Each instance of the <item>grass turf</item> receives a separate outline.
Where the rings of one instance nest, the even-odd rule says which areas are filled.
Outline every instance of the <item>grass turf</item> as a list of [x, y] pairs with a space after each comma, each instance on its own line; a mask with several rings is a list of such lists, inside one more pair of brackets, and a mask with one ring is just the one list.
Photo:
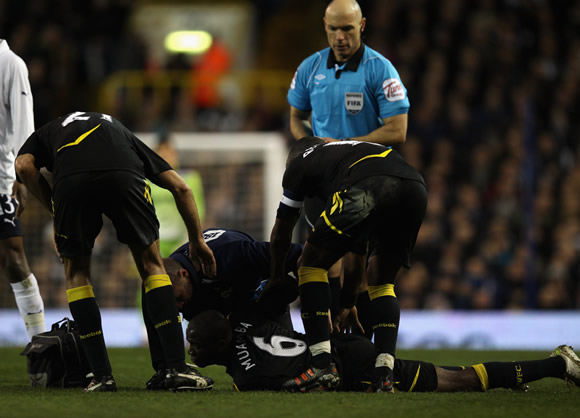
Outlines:
[[[42, 389], [30, 387], [26, 373], [26, 359], [18, 355], [21, 348], [0, 348], [0, 417], [151, 417], [155, 416], [170, 417], [184, 416], [207, 417], [300, 417], [313, 416], [317, 418], [332, 417], [377, 417], [396, 416], [405, 418], [418, 417], [560, 417], [572, 418], [580, 416], [580, 389], [567, 386], [563, 380], [547, 379], [530, 384], [530, 392], [522, 393], [499, 389], [482, 393], [403, 393], [393, 394], [333, 393], [294, 394], [269, 392], [235, 393], [223, 367], [213, 366], [201, 370], [204, 374], [212, 377], [216, 382], [212, 391], [195, 393], [149, 392], [144, 389], [144, 384], [152, 374], [147, 350], [143, 348], [108, 349], [119, 389], [118, 393], [84, 393], [79, 389]], [[549, 353], [539, 352], [443, 350], [400, 350], [400, 358], [419, 359], [442, 365], [468, 365], [488, 361], [506, 361], [544, 358]]]

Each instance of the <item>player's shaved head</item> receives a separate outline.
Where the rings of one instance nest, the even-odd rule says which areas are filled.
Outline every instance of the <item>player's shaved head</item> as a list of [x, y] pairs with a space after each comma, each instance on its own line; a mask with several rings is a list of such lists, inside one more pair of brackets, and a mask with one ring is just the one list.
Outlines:
[[363, 16], [359, 4], [353, 0], [334, 0], [327, 7], [323, 18], [329, 46], [331, 47], [337, 62], [343, 62], [347, 61], [360, 49], [362, 41], [361, 35], [365, 28], [366, 20]]
[[308, 149], [312, 147], [325, 144], [324, 142], [320, 137], [307, 136], [294, 143], [290, 149], [288, 155], [286, 163], [287, 167], [293, 160], [300, 156]]
[[362, 12], [359, 5], [357, 1], [353, 0], [333, 0], [326, 9], [325, 16], [327, 18], [339, 16], [351, 16], [359, 20], [362, 19]]
[[189, 353], [193, 362], [200, 367], [204, 367], [213, 364], [223, 364], [227, 360], [228, 346], [232, 338], [232, 331], [230, 323], [220, 312], [213, 310], [208, 310], [200, 313], [193, 318], [189, 323], [186, 332], [186, 337], [190, 345]]

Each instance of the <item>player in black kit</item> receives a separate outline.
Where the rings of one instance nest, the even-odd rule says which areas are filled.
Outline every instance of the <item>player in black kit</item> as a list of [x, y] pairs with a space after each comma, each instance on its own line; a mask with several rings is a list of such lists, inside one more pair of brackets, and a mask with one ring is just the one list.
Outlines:
[[[100, 311], [92, 288], [90, 269], [91, 254], [95, 239], [101, 230], [103, 214], [110, 218], [117, 232], [118, 239], [130, 247], [141, 277], [146, 295], [143, 299], [145, 317], [152, 322], [163, 348], [163, 360], [167, 373], [164, 380], [164, 388], [175, 390], [194, 390], [211, 388], [212, 382], [185, 363], [181, 319], [175, 305], [171, 282], [164, 269], [159, 250], [159, 225], [146, 178], [171, 192], [188, 231], [191, 258], [209, 276], [215, 276], [215, 258], [203, 239], [194, 197], [189, 187], [166, 161], [149, 148], [117, 120], [106, 114], [90, 112], [74, 112], [46, 124], [31, 135], [19, 151], [15, 166], [19, 178], [54, 217], [55, 240], [58, 252], [64, 263], [69, 307], [80, 333], [82, 344], [94, 376], [86, 391], [116, 391], [116, 383], [113, 377], [102, 330]], [[52, 188], [40, 172], [41, 167], [52, 173]]]
[[[248, 234], [237, 230], [212, 228], [203, 232], [204, 239], [216, 258], [217, 272], [215, 277], [208, 277], [196, 270], [189, 256], [189, 247], [186, 243], [173, 252], [170, 257], [164, 259], [165, 268], [172, 281], [179, 309], [186, 321], [206, 309], [215, 309], [227, 315], [233, 312], [250, 312], [256, 309], [256, 300], [270, 276], [271, 271], [270, 254], [270, 243], [256, 240]], [[286, 273], [297, 277], [297, 263], [303, 248], [302, 244], [292, 244], [285, 260]], [[286, 307], [282, 305], [278, 313], [283, 313]]]
[[[190, 355], [193, 362], [200, 367], [216, 364], [225, 366], [228, 374], [233, 378], [234, 388], [239, 391], [264, 390], [286, 390], [285, 382], [305, 369], [311, 363], [311, 355], [304, 334], [289, 330], [271, 321], [254, 319], [242, 320], [234, 318], [227, 319], [217, 311], [204, 311], [190, 321], [186, 333], [190, 346]], [[396, 359], [394, 365], [394, 389], [404, 392], [425, 392], [482, 391], [498, 388], [508, 388], [527, 391], [527, 383], [546, 377], [553, 377], [568, 380], [580, 388], [580, 360], [569, 346], [563, 345], [556, 348], [548, 359], [507, 362], [486, 362], [467, 367], [440, 367], [428, 362]], [[342, 383], [333, 389], [344, 391], [369, 391], [372, 387], [371, 382], [374, 372], [375, 353], [373, 345], [366, 337], [350, 334], [335, 334], [331, 336], [332, 348], [332, 359], [336, 364]], [[303, 388], [303, 392], [326, 390], [324, 386], [314, 385], [307, 389]]]
[[[256, 301], [271, 273], [269, 242], [260, 242], [244, 232], [227, 229], [206, 229], [203, 234], [204, 239], [216, 258], [217, 271], [215, 277], [210, 277], [196, 270], [189, 256], [189, 245], [185, 244], [172, 253], [169, 258], [163, 259], [165, 268], [172, 282], [178, 309], [186, 320], [190, 320], [200, 312], [210, 309], [217, 310], [227, 316], [232, 313], [251, 312], [264, 317], [269, 317], [288, 329], [292, 329], [292, 325], [288, 305], [280, 305], [278, 309], [264, 309]], [[154, 328], [154, 324], [144, 315], [153, 367], [156, 372], [147, 383], [147, 388], [151, 390], [163, 389], [163, 380], [166, 373], [163, 366], [162, 348]], [[288, 253], [285, 265], [289, 274], [297, 275], [297, 262], [302, 250], [302, 244], [292, 244]], [[294, 287], [296, 296], [297, 283]]]
[[[338, 375], [331, 361], [328, 316], [331, 298], [327, 274], [329, 268], [349, 250], [363, 259], [368, 249], [368, 260], [366, 270], [376, 351], [374, 390], [391, 391], [400, 309], [394, 290], [394, 280], [401, 266], [410, 267], [410, 255], [426, 210], [427, 192], [423, 178], [416, 169], [407, 164], [396, 151], [378, 144], [354, 141], [342, 141], [325, 144], [320, 138], [307, 137], [296, 142], [290, 150], [283, 179], [283, 194], [270, 240], [273, 266], [272, 278], [262, 295], [263, 299], [277, 297], [276, 286], [286, 281], [283, 274], [284, 259], [292, 238], [292, 233], [305, 198], [315, 197], [326, 201], [325, 209], [317, 220], [304, 248], [299, 269], [301, 312], [312, 358], [312, 366], [287, 383], [287, 389], [298, 391], [311, 385], [332, 387], [338, 384]], [[350, 308], [355, 305], [358, 283], [348, 282], [346, 275], [341, 296], [341, 308]], [[360, 280], [364, 274], [354, 275]]]

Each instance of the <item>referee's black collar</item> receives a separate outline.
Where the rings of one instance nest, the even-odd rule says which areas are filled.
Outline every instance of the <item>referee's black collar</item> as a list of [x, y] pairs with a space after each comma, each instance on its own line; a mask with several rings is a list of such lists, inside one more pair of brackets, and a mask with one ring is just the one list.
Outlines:
[[[364, 53], [365, 47], [364, 43], [361, 42], [361, 45], [357, 52], [348, 60], [342, 70], [344, 71], [349, 70], [354, 72], [358, 71], [357, 70], [361, 60]], [[340, 66], [343, 64], [336, 61], [332, 48], [329, 52], [327, 60], [327, 68], [332, 68], [336, 65]]]

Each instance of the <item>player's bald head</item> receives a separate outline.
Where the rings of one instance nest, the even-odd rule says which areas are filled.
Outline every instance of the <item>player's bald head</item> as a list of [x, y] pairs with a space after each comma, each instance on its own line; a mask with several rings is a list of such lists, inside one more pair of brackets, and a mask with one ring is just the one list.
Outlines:
[[334, 0], [328, 5], [323, 19], [328, 42], [334, 54], [336, 61], [340, 62], [344, 62], [348, 60], [358, 51], [361, 46], [362, 41], [361, 36], [366, 24], [366, 20], [363, 16], [359, 4], [353, 0]]
[[359, 20], [362, 19], [362, 12], [359, 5], [357, 1], [353, 0], [333, 0], [327, 7], [325, 13], [326, 18], [341, 16], [351, 16]]

